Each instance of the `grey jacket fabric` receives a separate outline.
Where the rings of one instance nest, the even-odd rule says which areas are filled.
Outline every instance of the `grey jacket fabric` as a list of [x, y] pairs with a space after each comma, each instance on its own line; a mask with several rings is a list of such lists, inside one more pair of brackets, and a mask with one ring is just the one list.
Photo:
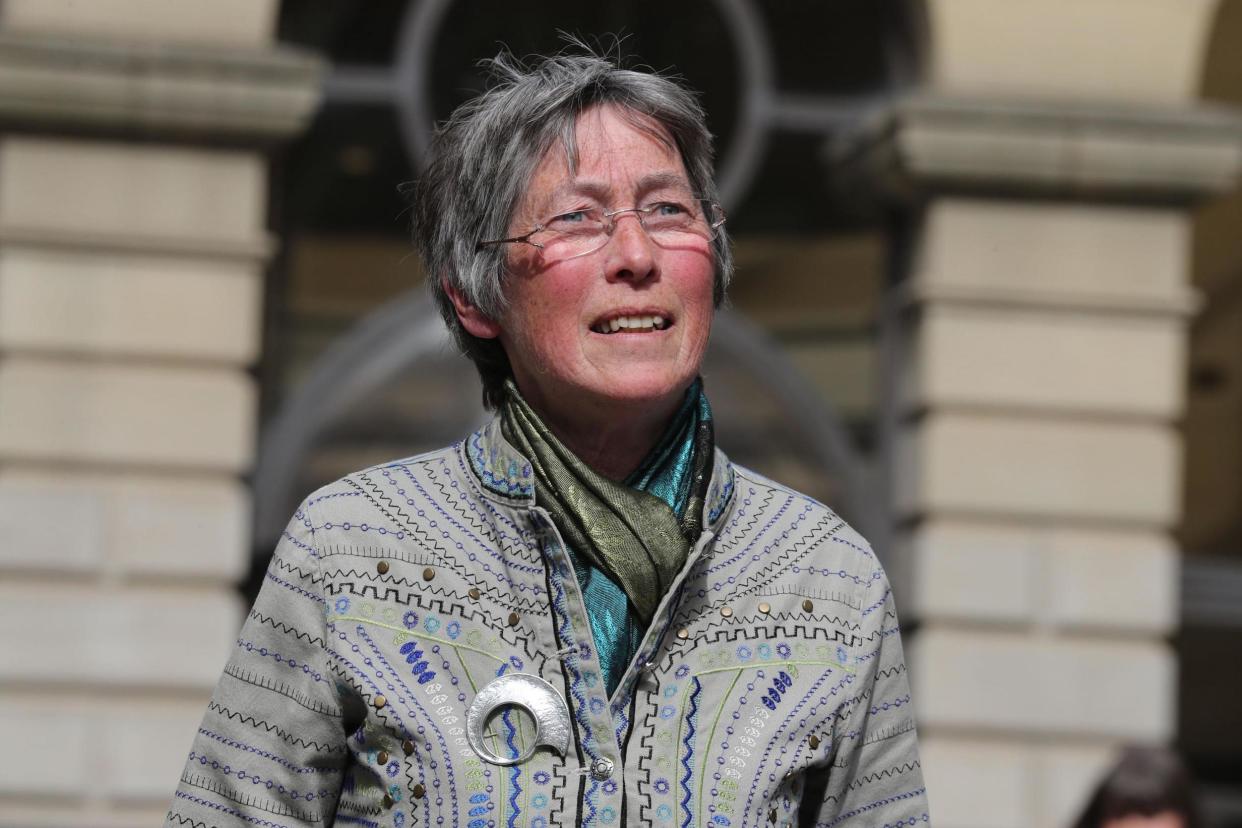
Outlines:
[[[532, 826], [922, 826], [929, 822], [898, 627], [887, 579], [865, 541], [827, 507], [731, 463], [718, 451], [704, 515], [704, 533], [657, 611], [637, 656], [611, 700], [606, 698], [584, 605], [564, 545], [534, 496], [530, 467], [491, 423], [461, 443], [437, 452], [355, 473], [319, 490], [304, 502], [284, 534], [192, 747], [166, 824], [176, 826]], [[510, 673], [546, 679], [569, 706], [571, 728], [566, 756], [544, 746], [513, 767], [483, 762], [466, 738], [467, 709], [481, 688]], [[535, 741], [530, 717], [510, 707], [490, 721], [487, 741], [495, 755], [514, 756]]]

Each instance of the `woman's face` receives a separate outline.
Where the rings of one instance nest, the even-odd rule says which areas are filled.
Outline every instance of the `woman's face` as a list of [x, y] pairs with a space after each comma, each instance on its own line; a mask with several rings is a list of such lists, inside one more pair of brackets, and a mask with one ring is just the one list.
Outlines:
[[[675, 407], [696, 375], [707, 344], [713, 313], [713, 260], [709, 241], [668, 249], [653, 244], [633, 212], [617, 215], [615, 232], [603, 248], [591, 254], [557, 261], [540, 249], [524, 244], [510, 244], [506, 312], [498, 322], [499, 334], [522, 394], [541, 411], [571, 419], [580, 414], [604, 414], [621, 409]], [[646, 203], [668, 189], [673, 178], [689, 191], [689, 181], [678, 151], [635, 127], [615, 109], [607, 106], [585, 111], [576, 124], [578, 159], [576, 173], [571, 173], [563, 149], [555, 144], [537, 167], [510, 229], [517, 236], [552, 216], [595, 205], [614, 211]], [[613, 319], [659, 316], [663, 325], [610, 332]]]

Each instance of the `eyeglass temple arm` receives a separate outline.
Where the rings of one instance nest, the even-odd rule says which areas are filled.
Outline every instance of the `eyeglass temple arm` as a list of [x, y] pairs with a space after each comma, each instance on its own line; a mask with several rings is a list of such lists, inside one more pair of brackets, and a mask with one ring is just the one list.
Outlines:
[[502, 244], [515, 243], [524, 243], [529, 244], [539, 249], [543, 249], [544, 245], [530, 240], [530, 237], [540, 230], [537, 229], [521, 236], [495, 240], [478, 241], [476, 245], [476, 249], [481, 249], [485, 247]]

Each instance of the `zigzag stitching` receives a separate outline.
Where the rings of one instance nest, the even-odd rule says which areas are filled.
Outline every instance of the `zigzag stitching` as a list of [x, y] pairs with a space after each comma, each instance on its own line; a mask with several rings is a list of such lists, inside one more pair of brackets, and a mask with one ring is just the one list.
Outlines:
[[[456, 811], [459, 801], [456, 783], [453, 772], [452, 753], [436, 719], [405, 682], [363, 625], [358, 624], [353, 631], [364, 640], [381, 663], [398, 684], [396, 701], [404, 705], [413, 719], [426, 721], [437, 741], [446, 766], [452, 810]], [[370, 685], [375, 694], [381, 694], [381, 689], [372, 678], [343, 656], [334, 652], [333, 656], [352, 669], [354, 674]], [[405, 733], [412, 732], [399, 717], [394, 704], [386, 707], [387, 713], [381, 712], [377, 714], [382, 720], [391, 714]], [[347, 641], [344, 631], [337, 631], [338, 639]]]
[[[377, 600], [389, 600], [408, 606], [411, 596], [428, 593], [445, 596], [458, 595], [441, 586], [430, 586], [419, 580], [411, 580], [395, 575], [379, 575], [370, 571], [340, 568], [325, 571], [326, 581], [323, 589], [327, 595], [337, 595], [350, 583], [336, 580], [347, 577], [370, 583], [362, 589], [377, 583], [405, 587], [403, 593], [390, 588], [384, 597], [379, 596], [378, 587], [371, 587]], [[386, 549], [381, 553], [372, 554], [370, 546], [333, 545], [322, 550], [322, 559], [336, 556], [385, 557], [414, 565], [445, 565], [438, 559], [421, 557], [407, 554], [397, 549]], [[539, 598], [524, 599], [496, 589], [491, 583], [474, 578], [454, 566], [450, 569], [467, 583], [480, 585], [489, 597], [506, 608], [528, 611], [533, 608], [542, 610], [547, 604]], [[542, 592], [537, 586], [531, 589], [537, 596]], [[361, 594], [350, 589], [350, 594]]]
[[500, 531], [494, 522], [486, 520], [483, 513], [479, 511], [477, 503], [462, 493], [446, 461], [443, 472], [444, 481], [435, 472], [428, 474], [428, 483], [436, 488], [442, 495], [445, 503], [451, 505], [467, 524], [482, 536], [481, 540], [493, 543], [498, 546], [517, 551], [518, 556], [529, 563], [536, 563], [540, 560], [538, 555], [532, 552], [522, 539], [523, 532], [512, 520], [499, 514], [495, 508], [486, 500], [482, 501], [491, 515], [510, 527], [515, 535], [510, 536]]
[[191, 828], [218, 828], [213, 825], [186, 817], [172, 810], [170, 810], [166, 816], [166, 821], [170, 822], [176, 820], [180, 825], [184, 826], [188, 825]]
[[[655, 724], [659, 720], [655, 714], [659, 707], [658, 703], [649, 704], [650, 711], [646, 716], [636, 718], [635, 722], [644, 722], [641, 735], [638, 741], [640, 753], [637, 764], [639, 768], [649, 768], [655, 754], [655, 748], [652, 742], [655, 736]], [[740, 627], [731, 629], [718, 631], [713, 643], [721, 643], [722, 639], [732, 642], [738, 639], [751, 640], [758, 637], [757, 631]], [[651, 822], [652, 797], [644, 785], [640, 790], [639, 813], [646, 822]], [[677, 653], [669, 650], [661, 661], [665, 671], [670, 670]], [[869, 690], [859, 696], [842, 702], [841, 707], [869, 696]], [[839, 707], [831, 716], [832, 719], [845, 719]], [[656, 689], [652, 691], [653, 697], [658, 698], [658, 691], [662, 684], [658, 679]], [[854, 676], [847, 674], [844, 680], [845, 684], [852, 683]], [[812, 640], [822, 628], [811, 628]], [[798, 626], [798, 635], [805, 638], [805, 630]], [[857, 628], [857, 626], [834, 618], [836, 622]], [[788, 635], [788, 630], [782, 627], [774, 631]]]
[[[424, 764], [419, 757], [421, 753], [417, 742], [415, 742], [415, 751], [403, 764], [403, 774], [408, 783], [407, 787], [412, 789], [414, 784], [421, 784], [428, 785]], [[425, 824], [429, 824], [431, 820], [430, 812], [431, 800], [426, 797], [422, 800], [421, 807], [426, 816]], [[412, 820], [418, 819], [415, 813], [420, 807], [418, 802], [410, 802], [411, 811], [410, 816]], [[419, 774], [416, 780], [413, 773], [416, 768]]]
[[[758, 615], [753, 619], [744, 617], [737, 626], [709, 629], [695, 646], [713, 645], [743, 641], [772, 640], [783, 637], [798, 642], [812, 643], [818, 639], [827, 643], [833, 642], [856, 646], [864, 640], [855, 633], [849, 633], [845, 630], [858, 630], [857, 626], [835, 616], [809, 619], [792, 625], [786, 624], [770, 627], [752, 626], [751, 621], [760, 621]], [[670, 652], [667, 657], [671, 660], [674, 653]], [[830, 630], [831, 625], [842, 629]], [[819, 626], [809, 626], [814, 622]]]
[[268, 828], [288, 828], [281, 824], [249, 816], [222, 805], [199, 798], [179, 790], [174, 793], [176, 798], [184, 799], [199, 805], [231, 815], [250, 823]]
[[[864, 639], [857, 634], [858, 626], [837, 616], [806, 616], [800, 620], [796, 617], [800, 613], [783, 613], [773, 616], [751, 616], [739, 617], [736, 625], [728, 627], [710, 627], [702, 635], [715, 634], [708, 643], [721, 643], [722, 637], [731, 644], [738, 640], [749, 641], [778, 638], [782, 636], [809, 643], [821, 638], [826, 642], [834, 642], [853, 647], [863, 644]], [[684, 622], [688, 625], [709, 613], [701, 613]], [[765, 626], [773, 622], [783, 622], [778, 626]], [[829, 626], [837, 628], [830, 631]]]
[[[581, 689], [583, 678], [576, 657], [562, 661], [562, 669], [569, 680], [569, 688], [575, 703], [570, 707], [584, 737], [580, 741], [581, 747], [590, 755], [595, 752], [591, 748], [603, 741], [596, 737], [589, 719], [585, 716], [587, 701]], [[572, 577], [571, 573], [561, 570], [555, 561], [550, 561], [546, 570], [548, 583], [555, 593], [552, 597], [553, 617], [558, 626], [557, 633], [560, 641], [573, 641], [573, 631], [568, 609], [565, 605], [568, 599], [564, 583], [566, 577]], [[600, 782], [592, 778], [591, 786], [584, 797], [588, 813], [585, 823], [590, 825], [595, 818], [596, 810], [594, 799]], [[561, 554], [568, 556], [562, 545]], [[614, 741], [616, 734], [611, 734]]]
[[[419, 481], [411, 476], [410, 480], [413, 485], [417, 487], [420, 493], [429, 503], [434, 508], [457, 528], [468, 535], [479, 547], [493, 556], [500, 563], [510, 567], [510, 562], [503, 556], [490, 549], [484, 540], [474, 535], [467, 527], [446, 511], [441, 503], [431, 497]], [[543, 571], [540, 559], [530, 553], [529, 549], [522, 549], [526, 554], [516, 555], [524, 562], [526, 566], [517, 566], [518, 571], [523, 571], [529, 574], [538, 575]], [[441, 493], [446, 500], [450, 497], [441, 484], [439, 486]]]
[[[245, 769], [238, 769], [235, 774], [238, 778], [257, 786], [264, 787], [269, 791], [276, 789], [283, 795], [287, 794], [296, 801], [301, 798], [309, 802], [318, 797], [321, 802], [334, 799], [340, 794], [326, 787], [316, 790], [300, 791], [290, 786], [287, 790], [277, 779], [262, 776], [256, 772], [247, 773]], [[205, 764], [211, 764], [213, 771], [231, 767], [227, 763], [209, 756], [205, 753], [197, 750], [191, 750], [189, 757], [190, 762], [198, 760], [201, 766]], [[306, 779], [307, 784], [315, 784], [314, 780]]]
[[855, 778], [840, 795], [825, 795], [825, 801], [836, 801], [844, 794], [854, 791], [864, 786], [881, 780], [899, 776], [904, 773], [910, 772], [921, 768], [921, 762], [917, 759], [884, 770]]
[[905, 661], [896, 663], [893, 667], [878, 669], [875, 674], [875, 679], [877, 683], [880, 678], [891, 678], [907, 670]]
[[[772, 503], [775, 499], [775, 492], [771, 498], [757, 511], [756, 520], [768, 517], [765, 525], [752, 537], [748, 538], [745, 547], [732, 557], [727, 560], [716, 563], [709, 572], [723, 569], [743, 559], [757, 546], [765, 543], [769, 532], [779, 527], [781, 518], [797, 500], [787, 493], [784, 501], [773, 512]], [[805, 506], [783, 533], [787, 536], [794, 530], [814, 511], [810, 506]], [[742, 573], [749, 566], [748, 562], [742, 565]], [[745, 538], [744, 534], [739, 540]]]
[[[806, 557], [822, 544], [831, 539], [834, 533], [845, 526], [842, 520], [832, 525], [827, 514], [789, 546], [781, 545], [783, 554], [778, 554], [775, 560], [771, 560], [757, 572], [733, 590], [728, 597], [746, 593], [755, 587], [774, 582], [778, 573], [794, 563]], [[771, 544], [765, 551], [769, 558], [774, 544]], [[825, 534], [817, 534], [821, 530]]]
[[[751, 516], [749, 521], [744, 527], [738, 528], [738, 525], [747, 514], [746, 507], [752, 504], [752, 498], [761, 493], [751, 486], [739, 506], [735, 508], [729, 521], [720, 531], [718, 535], [722, 554], [727, 554], [740, 542], [747, 537], [748, 533], [758, 524], [761, 515], [774, 498], [774, 493], [769, 488], [762, 493], [763, 500]], [[735, 499], [739, 496], [735, 489]]]
[[[767, 478], [745, 467], [737, 467], [739, 476], [743, 477], [752, 483], [763, 486], [771, 490], [784, 493], [814, 506], [818, 507], [839, 520], [841, 519], [832, 508], [805, 494], [791, 489]], [[843, 538], [837, 541], [861, 553], [864, 557], [874, 559], [874, 552], [867, 546], [861, 546]]]
[[[458, 603], [456, 594], [450, 597], [444, 589], [445, 599], [421, 600], [414, 605], [425, 612], [437, 613], [451, 620], [456, 619], [477, 623], [491, 630], [512, 649], [521, 649], [531, 661], [539, 664], [541, 669], [548, 659], [548, 654], [540, 651], [531, 652], [529, 638], [519, 636], [516, 628], [501, 625], [490, 615], [479, 608]], [[384, 596], [380, 596], [377, 588], [371, 584], [356, 585], [345, 581], [335, 585], [330, 595], [337, 595], [347, 587], [357, 587], [348, 590], [350, 595], [357, 597], [370, 597], [378, 601], [394, 601], [410, 607], [411, 601], [403, 602], [396, 598], [393, 590], [388, 590]], [[418, 630], [407, 630], [411, 637], [420, 637]], [[504, 605], [524, 610], [527, 605]]]
[[188, 774], [188, 770], [181, 775], [181, 782], [190, 786], [211, 792], [234, 803], [266, 812], [278, 816], [288, 817], [308, 822], [321, 822], [323, 817], [310, 813], [299, 812], [287, 805], [242, 794], [207, 777]]
[[829, 822], [825, 823], [817, 823], [816, 828], [832, 828], [847, 819], [885, 805], [922, 795], [926, 793], [925, 787], [921, 787], [914, 790], [891, 796], [859, 807], [849, 812], [841, 814]]
[[[613, 707], [613, 712], [616, 719], [615, 737], [619, 748], [622, 748], [627, 734], [630, 722], [628, 713], [629, 705], [625, 704], [618, 707]], [[633, 693], [631, 691], [630, 695], [632, 700]]]
[[205, 728], [200, 727], [198, 733], [230, 747], [254, 754], [273, 761], [291, 771], [298, 774], [329, 773], [333, 774], [342, 772], [340, 768], [326, 768], [298, 765], [288, 761], [277, 755], [213, 732]]
[[689, 708], [686, 714], [687, 731], [682, 740], [683, 754], [681, 760], [683, 771], [679, 784], [683, 792], [683, 797], [680, 804], [683, 811], [684, 817], [681, 828], [688, 828], [693, 817], [690, 805], [692, 794], [689, 784], [692, 774], [691, 761], [694, 750], [693, 746], [696, 727], [698, 707], [698, 698], [702, 685], [698, 678], [693, 678], [694, 688], [688, 698]]
[[[460, 567], [460, 562], [438, 543], [431, 540], [430, 536], [417, 524], [411, 518], [400, 505], [394, 502], [381, 492], [381, 495], [403, 519], [403, 523], [410, 528], [411, 539], [417, 535], [429, 541], [428, 546], [435, 551], [437, 563], [457, 573], [460, 578], [466, 579], [467, 575]], [[395, 518], [383, 509], [371, 494], [362, 490], [361, 485], [351, 479], [346, 480], [361, 491], [379, 511], [391, 520], [397, 522]], [[516, 593], [521, 585], [505, 574], [498, 572], [492, 572], [494, 577], [507, 583]], [[485, 570], [491, 571], [490, 566], [484, 563]]]
[[389, 500], [389, 504], [401, 519], [399, 520], [382, 506], [372, 495], [363, 488], [361, 484], [351, 478], [346, 478], [346, 482], [360, 492], [372, 505], [376, 510], [396, 526], [407, 528], [412, 537], [418, 537], [425, 541], [424, 546], [437, 554], [439, 560], [444, 561], [448, 560], [448, 553], [440, 544], [434, 541], [428, 533], [407, 514], [401, 506]]
[[[399, 503], [388, 493], [384, 491], [378, 482], [368, 475], [359, 475], [361, 482], [355, 484], [367, 499], [383, 511], [382, 503], [389, 509], [400, 514], [407, 524], [412, 522], [404, 507]], [[441, 552], [441, 559], [447, 558], [448, 552], [437, 544], [435, 548]], [[422, 489], [421, 485], [417, 484], [416, 478], [407, 471], [407, 477]], [[384, 511], [385, 517], [400, 525], [388, 512]], [[430, 533], [426, 536], [430, 538]]]
[[318, 714], [339, 718], [343, 715], [341, 711], [310, 698], [291, 689], [289, 685], [273, 681], [263, 675], [241, 670], [230, 663], [223, 672], [227, 676], [259, 688], [270, 691], [289, 699], [300, 706]]
[[346, 752], [347, 746], [340, 745], [323, 744], [313, 740], [308, 740], [293, 736], [277, 726], [251, 716], [236, 712], [212, 700], [208, 705], [208, 709], [240, 723], [263, 729], [269, 733], [274, 733], [284, 741], [300, 747], [313, 749], [328, 754]]
[[[432, 586], [391, 576], [376, 576], [351, 570], [341, 570], [333, 575], [352, 576], [368, 583], [356, 584], [347, 580], [327, 582], [324, 593], [334, 597], [345, 591], [356, 597], [370, 597], [378, 601], [398, 603], [403, 606], [425, 606], [422, 599], [429, 594], [453, 602], [440, 604], [443, 612], [450, 612], [443, 607], [450, 607], [463, 617], [475, 617], [460, 603], [464, 600], [461, 595], [443, 586]], [[497, 593], [484, 582], [482, 591], [495, 603], [509, 610], [546, 612], [546, 602], [534, 599], [506, 600], [512, 597], [506, 593]], [[408, 586], [407, 590], [399, 590], [389, 587], [380, 595], [381, 583]], [[475, 609], [480, 615], [480, 620], [489, 627], [488, 617]]]
[[381, 808], [375, 805], [371, 805], [351, 800], [342, 799], [338, 805], [337, 819], [340, 820], [340, 811], [346, 809], [350, 810], [355, 814], [370, 816], [380, 816], [383, 812]]
[[[712, 613], [722, 605], [736, 600], [745, 595], [752, 594], [767, 588], [777, 577], [776, 573], [767, 574], [767, 570], [772, 568], [781, 569], [793, 564], [795, 553], [799, 559], [812, 551], [817, 546], [830, 538], [830, 535], [821, 535], [812, 542], [805, 537], [801, 538], [791, 547], [784, 551], [762, 571], [730, 591], [711, 601], [704, 600], [701, 608], [696, 611], [692, 611], [681, 617], [692, 621], [706, 614]], [[810, 546], [798, 553], [798, 546], [809, 542]]]
[[[468, 485], [480, 495], [478, 502], [482, 503], [489, 513], [505, 524], [509, 525], [519, 536], [526, 534], [520, 527], [492, 505], [490, 498], [485, 495], [484, 488], [474, 473], [464, 452], [464, 444], [458, 444], [463, 446], [456, 454], [457, 467], [459, 474], [456, 479], [466, 480]], [[530, 504], [525, 501], [519, 501], [515, 506], [519, 508], [526, 508]], [[446, 467], [449, 471], [448, 478], [455, 480], [446, 461]], [[469, 501], [474, 501], [474, 498], [470, 498], [463, 494], [463, 498]], [[499, 496], [505, 501], [510, 499]], [[453, 487], [458, 488], [454, 481]]]
[[[873, 642], [877, 639], [884, 639], [900, 633], [900, 627], [893, 627], [889, 629], [882, 629], [871, 632], [866, 637], [869, 642]], [[882, 646], [857, 657], [858, 664], [870, 660], [877, 657], [883, 650]]]
[[[655, 686], [648, 697], [652, 700], [643, 703], [647, 712], [643, 715], [637, 715], [638, 699], [634, 699], [635, 715], [631, 727], [641, 727], [641, 735], [638, 741], [639, 756], [636, 766], [650, 775], [657, 771], [652, 765], [655, 758], [656, 749], [654, 745], [657, 724], [661, 721], [658, 716], [660, 704], [660, 691], [665, 685], [657, 673], [652, 673]], [[650, 786], [643, 785], [638, 787], [640, 800], [638, 810], [643, 824], [652, 824], [654, 820], [653, 810], [653, 799]], [[668, 653], [664, 660], [666, 669], [670, 667], [673, 657], [672, 653]]]
[[365, 828], [379, 828], [379, 823], [373, 820], [363, 818], [359, 816], [346, 815], [338, 814], [335, 819], [336, 824], [344, 823], [361, 825]]
[[[509, 803], [510, 812], [507, 821], [509, 828], [514, 828], [521, 811], [518, 801], [522, 788], [520, 782], [521, 770], [517, 765], [509, 769], [511, 773]], [[510, 720], [510, 710], [506, 710], [503, 715], [505, 723], [509, 731], [506, 740], [511, 751], [513, 751], [512, 755], [516, 755], [517, 751], [513, 738], [516, 731]]]
[[[747, 557], [755, 547], [765, 543], [766, 535], [778, 525], [780, 520], [793, 501], [792, 497], [787, 497], [781, 505], [775, 508], [775, 512], [765, 509], [757, 510], [756, 521], [766, 516], [767, 520], [764, 526], [756, 532], [753, 537], [746, 538], [746, 545], [731, 557], [725, 560], [718, 560], [718, 555], [713, 555], [705, 562], [711, 565], [702, 571], [704, 576], [708, 574], [722, 570], [734, 563]], [[748, 568], [748, 563], [742, 566], [742, 573]], [[792, 526], [796, 527], [800, 520], [796, 520]], [[803, 515], [809, 513], [810, 509], [804, 510]], [[769, 502], [764, 506], [771, 506]], [[729, 547], [730, 551], [735, 547]]]
[[[429, 586], [419, 580], [411, 581], [399, 576], [389, 575], [381, 576], [372, 572], [353, 569], [339, 569], [325, 573], [329, 576], [324, 588], [325, 594], [336, 595], [352, 583], [337, 579], [350, 578], [369, 583], [361, 585], [360, 591], [349, 590], [351, 594], [361, 595], [369, 588], [377, 600], [393, 601], [407, 606], [413, 596], [426, 593], [449, 596], [447, 588]], [[510, 609], [546, 611], [546, 601], [541, 598], [542, 590], [537, 587], [531, 587], [535, 597], [527, 599], [516, 597], [514, 593], [501, 591], [487, 582], [472, 578], [454, 566], [448, 569], [467, 583], [481, 584], [483, 590], [497, 603]], [[390, 587], [382, 598], [378, 595], [379, 584], [389, 584], [406, 588], [401, 593]], [[431, 563], [409, 559], [396, 552], [391, 557], [410, 563]], [[443, 562], [435, 561], [436, 565], [443, 566]]]
[[[773, 730], [772, 736], [755, 766], [754, 774], [745, 804], [740, 813], [744, 817], [750, 813], [752, 807], [762, 808], [762, 799], [756, 800], [757, 789], [762, 777], [762, 771], [768, 763], [776, 743], [776, 737], [791, 730], [790, 725], [798, 716], [800, 710], [808, 704], [809, 700], [835, 672], [829, 668], [814, 681], [803, 695], [787, 712], [779, 727]], [[853, 675], [845, 674], [832, 689], [830, 694], [835, 695], [841, 688], [850, 684], [854, 679]], [[798, 749], [802, 749], [801, 744]]]
[[278, 621], [273, 617], [264, 615], [256, 609], [252, 609], [248, 616], [254, 619], [288, 635], [292, 635], [299, 640], [304, 640], [308, 643], [326, 647], [324, 638], [312, 636], [308, 633], [303, 632], [286, 623]]
[[[771, 554], [778, 545], [775, 541], [764, 548], [765, 557], [774, 558], [763, 565], [759, 571], [717, 600], [725, 602], [753, 592], [773, 582], [777, 577], [776, 573], [789, 566], [795, 561], [809, 554], [820, 545], [832, 537], [835, 532], [846, 525], [838, 518], [839, 522], [821, 535], [814, 534], [829, 522], [828, 517], [836, 517], [829, 513], [791, 545], [787, 546], [781, 544], [775, 556]], [[705, 577], [707, 573], [698, 573], [695, 577]], [[754, 548], [755, 543], [747, 545], [747, 550]], [[713, 552], [712, 559], [717, 556]], [[749, 567], [743, 567], [743, 572]]]
[[[413, 526], [412, 522], [401, 506], [382, 492], [371, 476], [371, 470], [365, 470], [345, 479], [346, 483], [354, 488], [358, 495], [362, 497], [392, 525], [394, 534], [403, 532], [406, 526]], [[383, 474], [391, 479], [390, 469], [379, 469]], [[393, 510], [405, 520], [399, 520], [393, 515]], [[439, 546], [433, 542], [433, 546], [439, 551]], [[418, 531], [426, 533], [420, 526]]]
[[[295, 664], [296, 659], [287, 657], [260, 644], [239, 637], [236, 642], [239, 649], [245, 649], [248, 654], [256, 654], [261, 658], [271, 658], [277, 663], [283, 664], [285, 668], [296, 671], [300, 668], [302, 673], [318, 683], [327, 683], [321, 673], [310, 663]], [[289, 697], [311, 709], [316, 709], [310, 705], [317, 704], [307, 697], [297, 697], [290, 695]], [[268, 689], [275, 689], [274, 686]]]
[[322, 597], [295, 585], [277, 576], [269, 569], [265, 574], [265, 578], [277, 584], [314, 601], [321, 604], [325, 603]]
[[304, 570], [296, 564], [288, 561], [278, 554], [274, 554], [271, 560], [271, 564], [284, 572], [296, 575], [313, 586], [318, 584], [320, 578], [316, 576], [315, 572]]

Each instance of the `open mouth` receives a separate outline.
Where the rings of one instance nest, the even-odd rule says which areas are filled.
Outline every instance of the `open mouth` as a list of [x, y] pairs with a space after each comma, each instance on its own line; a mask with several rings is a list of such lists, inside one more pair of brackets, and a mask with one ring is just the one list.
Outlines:
[[666, 329], [672, 325], [672, 318], [659, 314], [636, 314], [618, 316], [602, 319], [591, 325], [591, 330], [596, 333], [607, 334], [632, 332], [637, 333], [652, 332]]

